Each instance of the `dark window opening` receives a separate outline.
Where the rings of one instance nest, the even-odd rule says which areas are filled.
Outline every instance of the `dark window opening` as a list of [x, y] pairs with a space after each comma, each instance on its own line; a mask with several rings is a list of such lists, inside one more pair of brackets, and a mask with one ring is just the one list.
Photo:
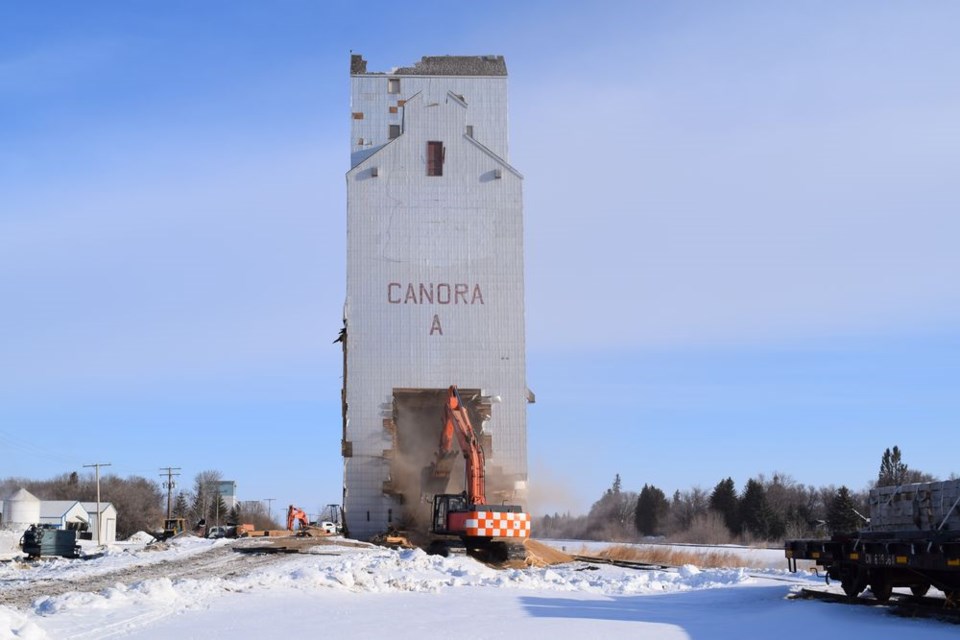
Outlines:
[[388, 138], [391, 140], [399, 137], [400, 133], [400, 124], [389, 124], [388, 127]]
[[445, 153], [442, 141], [427, 141], [427, 176], [442, 176], [443, 165]]
[[392, 523], [392, 508], [391, 508], [389, 509], [388, 510], [388, 523]]
[[473, 125], [467, 125], [466, 128], [466, 135], [469, 137], [473, 138], [474, 136]]
[[370, 511], [367, 511], [366, 514], [366, 519], [369, 523], [370, 519]]
[[388, 80], [388, 94], [396, 94], [400, 93], [400, 78], [392, 78]]

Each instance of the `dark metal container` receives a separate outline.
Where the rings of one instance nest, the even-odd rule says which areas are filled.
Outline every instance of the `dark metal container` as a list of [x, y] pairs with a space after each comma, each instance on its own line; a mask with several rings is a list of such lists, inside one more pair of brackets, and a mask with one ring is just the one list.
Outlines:
[[78, 558], [80, 554], [80, 547], [77, 543], [77, 532], [73, 530], [62, 530], [49, 525], [32, 525], [29, 529], [25, 531], [20, 543], [21, 549], [31, 558], [37, 558], [43, 556], [59, 556], [69, 558]]

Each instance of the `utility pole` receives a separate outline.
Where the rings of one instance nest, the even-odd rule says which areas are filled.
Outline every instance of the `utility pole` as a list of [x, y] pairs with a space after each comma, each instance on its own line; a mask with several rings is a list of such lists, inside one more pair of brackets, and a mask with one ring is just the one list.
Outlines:
[[111, 463], [95, 463], [82, 466], [86, 468], [91, 467], [95, 467], [96, 471], [97, 500], [96, 512], [97, 510], [97, 543], [99, 547], [101, 544], [101, 532], [102, 526], [100, 504], [100, 466], [111, 466]]
[[180, 471], [182, 468], [166, 467], [159, 470], [166, 472], [159, 475], [167, 475], [167, 481], [163, 483], [163, 487], [167, 489], [167, 514], [166, 516], [168, 520], [172, 517], [171, 508], [171, 500], [172, 490], [177, 486], [175, 481], [173, 479], [174, 476], [179, 476], [179, 473], [173, 473], [173, 471]]
[[268, 498], [262, 500], [265, 501], [268, 503], [268, 517], [272, 522], [272, 502], [276, 500], [276, 498]]

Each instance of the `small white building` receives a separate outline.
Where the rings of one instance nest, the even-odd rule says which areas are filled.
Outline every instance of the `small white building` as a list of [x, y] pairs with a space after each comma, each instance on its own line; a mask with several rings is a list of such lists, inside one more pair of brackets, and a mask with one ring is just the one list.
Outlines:
[[89, 514], [79, 501], [63, 500], [55, 501], [40, 501], [39, 524], [48, 524], [53, 525], [60, 529], [76, 529], [81, 530], [88, 526], [90, 519]]
[[115, 507], [110, 502], [103, 502], [99, 503], [100, 513], [97, 513], [97, 502], [83, 502], [81, 505], [89, 515], [89, 530], [92, 534], [92, 539], [95, 543], [99, 540], [100, 544], [107, 544], [116, 542], [116, 533], [117, 511]]

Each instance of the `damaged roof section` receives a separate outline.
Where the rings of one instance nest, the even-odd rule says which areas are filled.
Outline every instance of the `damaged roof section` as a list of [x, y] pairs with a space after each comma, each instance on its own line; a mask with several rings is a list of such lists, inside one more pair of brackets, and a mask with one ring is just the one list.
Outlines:
[[366, 74], [440, 76], [508, 76], [504, 57], [495, 55], [465, 56], [423, 56], [420, 61], [409, 67], [402, 67], [396, 68], [387, 73], [367, 71], [367, 62], [360, 54], [352, 54], [351, 59], [351, 75]]

